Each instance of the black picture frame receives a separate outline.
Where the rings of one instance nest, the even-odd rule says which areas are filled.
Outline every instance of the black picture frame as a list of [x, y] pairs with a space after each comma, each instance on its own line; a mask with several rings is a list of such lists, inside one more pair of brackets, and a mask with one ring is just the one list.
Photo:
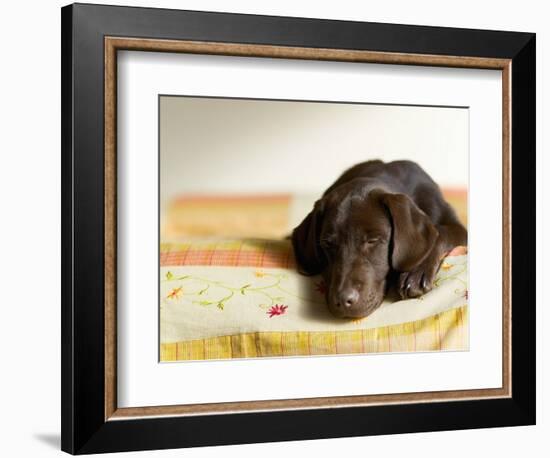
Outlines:
[[[340, 21], [80, 4], [62, 7], [62, 165], [62, 450], [76, 454], [325, 438], [524, 425], [535, 425], [535, 268], [535, 108], [535, 34], [526, 33]], [[511, 59], [511, 117], [512, 297], [512, 349], [511, 354], [512, 394], [509, 398], [396, 404], [350, 407], [109, 420], [105, 420], [104, 207], [104, 40], [106, 36], [354, 50], [446, 56], [460, 56]]]

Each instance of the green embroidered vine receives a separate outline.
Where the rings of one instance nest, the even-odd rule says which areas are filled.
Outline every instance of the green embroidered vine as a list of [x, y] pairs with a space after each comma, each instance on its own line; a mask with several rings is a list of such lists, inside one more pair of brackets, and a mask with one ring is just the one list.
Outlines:
[[[255, 286], [251, 283], [236, 287], [221, 281], [217, 281], [193, 275], [176, 276], [168, 270], [162, 282], [179, 282], [179, 288], [174, 288], [167, 297], [167, 299], [176, 299], [182, 296], [201, 296], [207, 293], [211, 286], [215, 286], [226, 290], [227, 294], [221, 298], [212, 300], [208, 299], [190, 301], [193, 303], [203, 306], [208, 306], [215, 305], [218, 309], [223, 310], [228, 302], [237, 294], [245, 295], [252, 294], [257, 294], [266, 298], [270, 304], [260, 304], [259, 307], [264, 309], [272, 307], [278, 302], [284, 301], [285, 297], [279, 295], [273, 294], [273, 290], [286, 294], [302, 301], [306, 301], [316, 303], [322, 303], [322, 301], [315, 300], [301, 296], [285, 289], [281, 285], [281, 281], [288, 277], [284, 274], [270, 274], [262, 272], [256, 272], [256, 276], [260, 277], [270, 277], [275, 280], [271, 284], [263, 286]], [[185, 292], [183, 288], [184, 282], [191, 282], [204, 282], [204, 287], [197, 291]]]
[[[260, 308], [265, 309], [272, 307], [277, 303], [285, 301], [286, 297], [280, 295], [281, 293], [299, 300], [319, 304], [324, 304], [321, 293], [318, 300], [301, 296], [284, 288], [281, 284], [282, 280], [288, 277], [284, 274], [274, 274], [256, 270], [255, 275], [260, 278], [269, 277], [274, 281], [264, 286], [256, 286], [252, 283], [247, 283], [241, 286], [234, 286], [222, 281], [217, 281], [199, 276], [191, 275], [176, 276], [168, 270], [162, 282], [178, 282], [178, 286], [172, 289], [165, 300], [178, 299], [183, 296], [208, 296], [209, 289], [213, 286], [226, 290], [226, 294], [222, 298], [193, 300], [190, 302], [203, 306], [210, 306], [215, 305], [218, 309], [223, 311], [225, 307], [236, 295], [246, 295], [255, 294], [264, 297], [269, 303], [258, 304]], [[468, 270], [466, 262], [459, 264], [448, 264], [444, 262], [438, 273], [434, 282], [434, 287], [438, 287], [448, 281], [455, 280], [463, 284], [463, 289], [454, 289], [455, 294], [467, 294], [467, 282], [460, 277]], [[197, 290], [188, 292], [184, 287], [185, 282], [199, 282], [204, 284]], [[424, 300], [423, 295], [417, 300]]]

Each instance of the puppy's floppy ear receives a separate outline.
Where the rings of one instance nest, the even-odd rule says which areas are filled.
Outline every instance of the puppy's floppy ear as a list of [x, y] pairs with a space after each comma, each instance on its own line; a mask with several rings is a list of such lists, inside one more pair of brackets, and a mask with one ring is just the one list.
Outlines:
[[313, 209], [300, 224], [293, 231], [291, 238], [298, 268], [301, 274], [312, 275], [320, 274], [326, 266], [327, 260], [320, 246], [320, 237], [324, 207], [322, 199], [316, 202]]
[[388, 210], [391, 216], [392, 224], [392, 246], [391, 261], [393, 269], [397, 271], [404, 272], [411, 271], [421, 263], [427, 256], [437, 240], [439, 234], [436, 228], [432, 223], [429, 217], [405, 194], [383, 194], [381, 200]]

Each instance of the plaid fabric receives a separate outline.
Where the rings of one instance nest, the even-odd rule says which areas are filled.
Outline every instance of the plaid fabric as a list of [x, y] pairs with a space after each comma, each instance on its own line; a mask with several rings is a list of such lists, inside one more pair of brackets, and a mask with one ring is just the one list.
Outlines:
[[161, 244], [160, 266], [202, 265], [211, 266], [236, 266], [265, 267], [295, 268], [295, 262], [290, 240], [273, 240], [247, 239], [245, 240], [191, 241], [183, 243], [169, 243]]
[[421, 320], [377, 328], [349, 331], [319, 332], [257, 332], [162, 344], [160, 350], [160, 358], [162, 362], [193, 360], [294, 356], [395, 352], [434, 351], [453, 351], [466, 350], [468, 346], [468, 307], [464, 305], [429, 317]]
[[452, 206], [456, 213], [461, 223], [467, 226], [468, 220], [468, 211], [467, 190], [461, 189], [443, 188], [442, 193], [446, 201]]
[[[161, 226], [161, 235], [162, 239], [196, 236], [233, 238], [238, 237], [257, 237], [273, 239], [284, 238], [294, 228], [310, 210], [316, 196], [282, 194], [268, 195], [255, 195], [197, 195], [181, 196], [169, 202]], [[463, 189], [443, 188], [442, 192], [445, 198], [455, 210], [463, 224], [467, 224], [467, 191]]]
[[[287, 240], [274, 240], [245, 239], [241, 240], [227, 240], [209, 241], [201, 240], [178, 243], [167, 243], [161, 244], [160, 261], [160, 267], [173, 266], [189, 266], [193, 265], [210, 266], [229, 266], [267, 268], [286, 268], [291, 269], [295, 268], [295, 260], [291, 242]], [[448, 255], [452, 256], [464, 254], [464, 247], [457, 247]]]
[[209, 236], [232, 237], [252, 237], [281, 238], [288, 233], [290, 204], [291, 196], [286, 194], [268, 195], [190, 196], [180, 197], [171, 202], [162, 231], [164, 237]]

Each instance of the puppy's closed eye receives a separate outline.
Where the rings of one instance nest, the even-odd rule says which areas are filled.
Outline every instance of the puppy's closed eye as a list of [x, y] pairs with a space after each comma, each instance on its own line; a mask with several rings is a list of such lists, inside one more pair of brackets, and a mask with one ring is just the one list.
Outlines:
[[363, 247], [368, 249], [373, 247], [383, 242], [383, 238], [381, 237], [376, 236], [373, 236], [369, 237], [365, 237], [363, 241]]

